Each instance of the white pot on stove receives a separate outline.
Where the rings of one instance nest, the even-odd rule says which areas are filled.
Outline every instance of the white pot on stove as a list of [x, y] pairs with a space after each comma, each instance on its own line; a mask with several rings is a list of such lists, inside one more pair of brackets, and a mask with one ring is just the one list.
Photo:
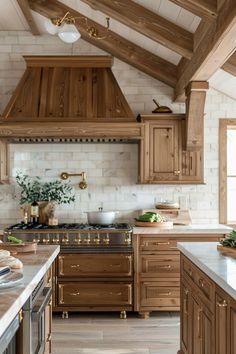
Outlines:
[[93, 225], [102, 225], [106, 226], [114, 223], [116, 214], [119, 212], [115, 211], [105, 211], [101, 210], [104, 208], [99, 208], [99, 211], [96, 211], [86, 212], [88, 221], [88, 224]]

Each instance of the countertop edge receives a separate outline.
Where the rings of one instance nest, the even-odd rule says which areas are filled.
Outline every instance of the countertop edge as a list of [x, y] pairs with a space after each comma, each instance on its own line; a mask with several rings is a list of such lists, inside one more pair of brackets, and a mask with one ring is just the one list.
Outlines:
[[227, 293], [235, 300], [236, 300], [236, 290], [235, 290], [221, 277], [214, 272], [209, 267], [196, 257], [183, 246], [184, 242], [179, 242], [178, 241], [177, 246], [181, 253], [182, 253], [200, 269], [221, 288]]
[[51, 255], [47, 260], [46, 262], [35, 275], [31, 281], [32, 282], [28, 283], [23, 291], [5, 313], [0, 320], [0, 337], [2, 336], [5, 331], [19, 312], [39, 282], [43, 277], [46, 273], [59, 253], [60, 252], [60, 248], [58, 245], [57, 247]]

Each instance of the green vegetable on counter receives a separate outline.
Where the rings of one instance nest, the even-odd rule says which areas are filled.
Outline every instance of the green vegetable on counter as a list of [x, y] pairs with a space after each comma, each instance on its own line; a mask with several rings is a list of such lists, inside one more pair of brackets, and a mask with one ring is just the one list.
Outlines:
[[7, 239], [11, 242], [15, 243], [16, 244], [21, 244], [24, 242], [22, 240], [17, 238], [13, 236], [8, 236]]
[[145, 214], [141, 215], [136, 219], [137, 221], [146, 222], [162, 222], [163, 220], [162, 216], [160, 214], [152, 212], [146, 212]]
[[230, 233], [225, 239], [221, 240], [220, 239], [220, 244], [226, 247], [229, 247], [236, 248], [236, 230], [232, 230]]

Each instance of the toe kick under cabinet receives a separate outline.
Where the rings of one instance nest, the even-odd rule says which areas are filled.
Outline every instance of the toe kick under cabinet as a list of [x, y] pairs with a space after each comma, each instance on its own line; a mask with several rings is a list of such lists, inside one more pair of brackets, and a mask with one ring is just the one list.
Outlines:
[[133, 310], [133, 254], [82, 254], [76, 253], [70, 254], [61, 252], [57, 259], [55, 294], [56, 292], [54, 311], [60, 311], [64, 312], [73, 311], [129, 311]]
[[212, 241], [217, 241], [224, 237], [224, 234], [170, 234], [133, 234], [134, 248], [134, 310], [139, 312], [140, 317], [145, 318], [149, 317], [150, 312], [155, 311], [180, 311], [180, 254], [177, 248], [177, 242], [186, 241], [186, 242], [197, 241], [207, 242]]

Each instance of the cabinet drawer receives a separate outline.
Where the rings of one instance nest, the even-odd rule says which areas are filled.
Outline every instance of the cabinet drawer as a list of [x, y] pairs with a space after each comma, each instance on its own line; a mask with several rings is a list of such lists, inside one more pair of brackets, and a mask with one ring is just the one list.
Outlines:
[[73, 282], [75, 283], [68, 282], [63, 283], [58, 283], [58, 297], [59, 305], [72, 306], [79, 306], [83, 305], [86, 306], [93, 305], [91, 306], [108, 305], [132, 305], [132, 283], [98, 283]]
[[146, 236], [142, 236], [144, 237], [140, 237], [140, 251], [177, 251], [177, 242], [175, 239], [163, 238], [153, 238]]
[[212, 281], [199, 269], [187, 259], [184, 256], [183, 261], [183, 268], [184, 272], [194, 283], [198, 288], [199, 289], [201, 294], [208, 300], [213, 301], [214, 299], [214, 285]]
[[179, 277], [180, 275], [180, 256], [178, 255], [174, 255], [171, 254], [167, 255], [144, 255], [140, 256], [140, 268], [141, 266], [140, 272], [140, 276], [160, 278], [167, 277]]
[[123, 277], [132, 275], [132, 255], [114, 254], [65, 254], [58, 256], [58, 275], [61, 277], [85, 277], [92, 276], [109, 277], [118, 276]]
[[172, 307], [180, 306], [180, 288], [178, 287], [164, 286], [166, 287], [160, 286], [159, 287], [159, 283], [155, 282], [145, 282], [141, 283], [141, 295], [140, 293], [141, 306], [152, 307]]

